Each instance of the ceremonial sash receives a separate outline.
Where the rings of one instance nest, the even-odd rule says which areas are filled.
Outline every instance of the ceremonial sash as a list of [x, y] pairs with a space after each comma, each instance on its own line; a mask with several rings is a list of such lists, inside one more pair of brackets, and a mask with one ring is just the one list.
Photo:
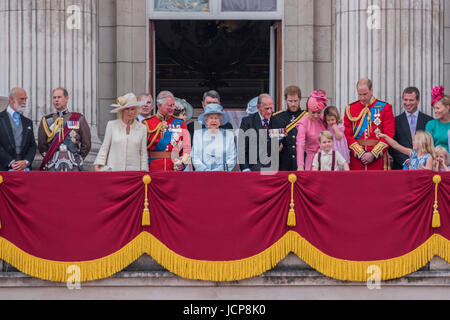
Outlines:
[[[69, 121], [64, 124], [63, 131], [64, 135], [61, 140], [59, 135], [55, 136], [50, 147], [45, 156], [40, 167], [41, 171], [50, 160], [63, 142], [71, 130], [68, 129], [68, 122], [71, 122], [79, 121], [82, 115], [79, 113], [72, 113], [71, 117], [70, 117]], [[47, 121], [44, 118], [43, 121]]]
[[378, 114], [385, 107], [386, 103], [379, 101], [377, 101], [372, 107], [369, 111], [369, 112], [363, 121], [362, 125], [358, 133], [355, 137], [356, 141], [357, 140], [361, 138], [363, 134], [372, 122], [374, 121], [375, 113], [374, 111], [378, 111]]
[[307, 111], [303, 111], [296, 119], [286, 126], [286, 130], [285, 134], [287, 135], [291, 130], [295, 128], [298, 122], [299, 121], [309, 113]]
[[[161, 138], [156, 146], [152, 151], [156, 152], [160, 152], [165, 151], [169, 143], [171, 142], [173, 134], [170, 130], [166, 130], [163, 137]], [[171, 125], [177, 125], [181, 126], [184, 120], [175, 118], [174, 119], [171, 123]], [[150, 163], [152, 161], [157, 159], [155, 158], [149, 158], [148, 162]]]

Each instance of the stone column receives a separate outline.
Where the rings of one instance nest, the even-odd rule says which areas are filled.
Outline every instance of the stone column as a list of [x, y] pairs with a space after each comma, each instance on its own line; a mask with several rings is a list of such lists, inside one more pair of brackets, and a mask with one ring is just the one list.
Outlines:
[[70, 96], [69, 105], [70, 109], [84, 114], [91, 128], [94, 143], [98, 142], [97, 131], [97, 0], [45, 0], [41, 1], [27, 0], [2, 0], [0, 4], [0, 68], [0, 93], [7, 94], [12, 87], [22, 87], [27, 91], [29, 98], [28, 107], [25, 115], [33, 120], [37, 126], [42, 116], [54, 110], [51, 98], [52, 89], [62, 86], [68, 90]]
[[[443, 20], [443, 0], [337, 0], [335, 11], [335, 84], [336, 104], [343, 111], [348, 104], [357, 100], [356, 84], [359, 78], [368, 77], [373, 80], [375, 97], [390, 103], [394, 106], [394, 113], [399, 114], [402, 110], [402, 95], [403, 89], [409, 86], [416, 86], [421, 91], [422, 99], [421, 110], [431, 115], [431, 88], [443, 82], [443, 69], [444, 65], [443, 42], [444, 29]], [[372, 11], [368, 11], [369, 6], [373, 6]]]

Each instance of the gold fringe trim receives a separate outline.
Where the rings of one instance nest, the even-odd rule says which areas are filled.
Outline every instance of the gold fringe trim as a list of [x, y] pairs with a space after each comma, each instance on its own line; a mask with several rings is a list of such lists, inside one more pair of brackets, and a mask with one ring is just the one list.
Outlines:
[[141, 256], [143, 252], [142, 248], [145, 246], [148, 239], [144, 233], [140, 233], [135, 239], [113, 254], [95, 260], [83, 261], [65, 262], [42, 259], [31, 255], [22, 250], [4, 238], [0, 237], [0, 258], [12, 265], [22, 272], [36, 278], [58, 282], [66, 282], [71, 276], [68, 272], [69, 268], [73, 266], [79, 267], [80, 282], [92, 281], [109, 277], [122, 270]]
[[423, 244], [416, 249], [402, 256], [386, 260], [370, 261], [353, 261], [334, 258], [323, 253], [294, 231], [288, 231], [281, 239], [264, 251], [251, 257], [239, 260], [229, 261], [205, 261], [186, 258], [174, 252], [148, 232], [143, 232], [121, 249], [110, 255], [99, 259], [79, 262], [61, 262], [47, 260], [35, 257], [25, 252], [6, 240], [0, 237], [0, 258], [4, 260], [23, 272], [33, 277], [56, 282], [67, 282], [72, 275], [68, 273], [69, 267], [75, 266], [80, 268], [79, 281], [83, 282], [107, 278], [120, 271], [140, 257], [144, 253], [148, 254], [169, 271], [183, 278], [199, 280], [224, 282], [229, 281], [236, 281], [260, 275], [274, 267], [291, 252], [295, 254], [317, 271], [330, 278], [346, 281], [366, 282], [371, 276], [368, 272], [370, 267], [375, 266], [380, 269], [380, 281], [398, 278], [416, 271], [422, 267], [437, 255], [450, 263], [450, 241], [439, 235], [434, 234]]

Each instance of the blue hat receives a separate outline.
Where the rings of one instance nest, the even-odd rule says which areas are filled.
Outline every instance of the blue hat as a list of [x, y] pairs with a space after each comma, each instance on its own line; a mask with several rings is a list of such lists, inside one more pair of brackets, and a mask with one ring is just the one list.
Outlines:
[[257, 105], [258, 97], [256, 97], [254, 98], [248, 102], [246, 111], [248, 115], [256, 113], [258, 111], [257, 109]]
[[223, 108], [221, 105], [212, 103], [214, 104], [209, 104], [205, 106], [204, 111], [204, 113], [199, 116], [198, 119], [202, 124], [206, 125], [205, 120], [205, 116], [211, 114], [220, 114], [222, 117], [221, 126], [229, 122], [229, 117], [227, 114], [223, 112]]

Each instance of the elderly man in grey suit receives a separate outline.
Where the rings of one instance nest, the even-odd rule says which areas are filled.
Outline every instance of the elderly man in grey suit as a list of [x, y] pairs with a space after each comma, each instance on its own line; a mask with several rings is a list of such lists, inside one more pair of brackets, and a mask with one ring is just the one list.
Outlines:
[[[407, 87], [403, 93], [403, 105], [405, 111], [395, 118], [395, 134], [394, 139], [403, 146], [408, 148], [412, 148], [413, 140], [415, 132], [421, 130], [425, 131], [425, 126], [427, 122], [433, 119], [433, 118], [419, 111], [420, 97], [420, 91], [415, 87]], [[405, 162], [409, 159], [409, 157], [399, 152], [393, 148], [389, 148], [389, 152], [393, 159], [393, 164], [392, 168], [395, 170], [401, 170], [404, 166]]]
[[2, 112], [0, 112], [0, 171], [22, 171], [31, 169], [31, 165], [36, 153], [36, 144], [33, 131], [33, 122], [22, 114], [25, 110], [28, 97], [26, 91], [21, 88], [13, 88], [9, 95], [9, 106]]

